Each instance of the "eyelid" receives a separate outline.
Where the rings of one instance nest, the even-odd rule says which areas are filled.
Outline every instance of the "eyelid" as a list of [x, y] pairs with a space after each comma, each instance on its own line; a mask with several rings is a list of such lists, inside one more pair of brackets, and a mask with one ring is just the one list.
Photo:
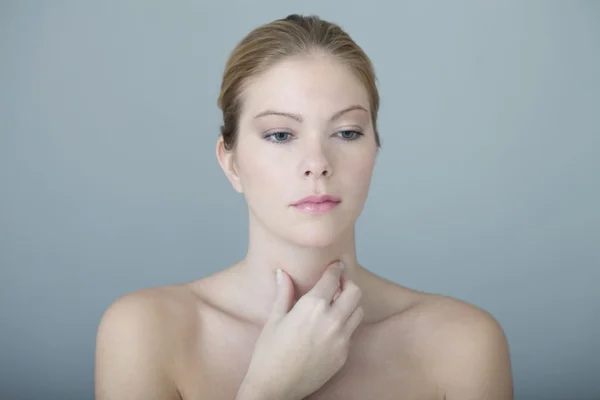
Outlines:
[[365, 130], [359, 125], [352, 125], [348, 126], [340, 126], [340, 127], [335, 130], [337, 131], [343, 131], [354, 130], [362, 133]]
[[285, 132], [290, 134], [294, 134], [292, 130], [288, 128], [272, 128], [274, 129], [270, 129], [263, 132], [264, 137], [265, 136], [276, 133], [281, 132]]
[[263, 133], [262, 136], [264, 138], [271, 136], [278, 133], [285, 133], [291, 136], [297, 137], [296, 136], [291, 130], [283, 129], [273, 129], [275, 130], [270, 130]]
[[[295, 135], [291, 132], [289, 130], [283, 129], [273, 129], [275, 130], [270, 130], [263, 133], [262, 135], [262, 139], [272, 143], [279, 144], [283, 144], [287, 143], [291, 140], [293, 140]], [[292, 136], [292, 138], [288, 138], [287, 140], [281, 141], [273, 140], [272, 138], [275, 134], [279, 134], [277, 133], [284, 133], [290, 136]]]
[[[277, 144], [284, 144], [289, 142], [292, 140], [297, 139], [297, 136], [290, 129], [284, 128], [275, 128], [266, 131], [261, 135], [262, 139]], [[337, 129], [330, 135], [339, 137], [343, 140], [348, 141], [352, 141], [357, 140], [364, 135], [362, 128], [358, 126], [351, 126]], [[272, 136], [279, 133], [283, 133], [289, 135], [287, 140], [282, 141], [272, 140]], [[345, 139], [339, 135], [344, 132], [352, 132], [356, 134], [356, 137], [353, 139]]]
[[350, 131], [355, 132], [359, 134], [364, 135], [365, 131], [361, 128], [356, 126], [351, 126], [353, 127], [346, 127], [340, 128], [335, 130], [334, 134], [338, 134], [342, 132], [346, 132]]
[[[353, 129], [345, 129], [337, 132], [334, 135], [345, 141], [353, 141], [358, 140], [365, 135], [361, 132], [359, 130]], [[352, 139], [345, 138], [340, 134], [344, 132], [350, 132], [354, 134]]]

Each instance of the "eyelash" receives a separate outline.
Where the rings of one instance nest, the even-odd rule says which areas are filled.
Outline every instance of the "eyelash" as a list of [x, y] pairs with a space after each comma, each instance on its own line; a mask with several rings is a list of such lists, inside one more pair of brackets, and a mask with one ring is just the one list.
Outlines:
[[[346, 129], [347, 130], [342, 130], [336, 133], [343, 133], [350, 132], [354, 134], [354, 138], [350, 139], [342, 137], [339, 138], [343, 140], [349, 142], [355, 141], [359, 139], [364, 135], [363, 133], [356, 130]], [[278, 131], [264, 136], [264, 139], [270, 142], [277, 144], [284, 144], [288, 142], [288, 140], [282, 141], [271, 140], [270, 138], [274, 137], [275, 135], [283, 133], [287, 135], [291, 135], [291, 133], [283, 131]]]

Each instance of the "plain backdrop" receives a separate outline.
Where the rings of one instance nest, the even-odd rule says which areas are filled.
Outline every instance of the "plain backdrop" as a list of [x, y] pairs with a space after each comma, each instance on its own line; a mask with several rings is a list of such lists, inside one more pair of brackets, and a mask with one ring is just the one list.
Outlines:
[[492, 313], [504, 328], [510, 343], [517, 399], [600, 400], [600, 176], [600, 1], [278, 1], [31, 1], [0, 1], [0, 399], [92, 399], [95, 334], [102, 312], [118, 297], [136, 289], [194, 280], [227, 267], [244, 256], [247, 242], [247, 211], [243, 197], [232, 190], [213, 155], [221, 121], [216, 102], [225, 61], [237, 42], [254, 27], [292, 13], [315, 14], [342, 25], [374, 61], [381, 94], [380, 130], [383, 142], [366, 207], [358, 223], [358, 260], [373, 272], [410, 288], [453, 296], [473, 303]]

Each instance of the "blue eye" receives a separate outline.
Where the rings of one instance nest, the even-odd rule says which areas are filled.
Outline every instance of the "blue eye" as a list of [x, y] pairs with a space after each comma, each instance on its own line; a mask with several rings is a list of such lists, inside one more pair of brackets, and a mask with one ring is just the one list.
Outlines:
[[351, 141], [359, 139], [363, 134], [360, 132], [352, 130], [343, 130], [339, 132], [338, 133], [342, 140]]
[[[283, 144], [288, 142], [292, 139], [291, 136], [293, 136], [291, 133], [283, 131], [279, 131], [264, 136], [265, 140], [278, 144]], [[335, 134], [343, 140], [348, 141], [354, 141], [360, 139], [361, 136], [363, 136], [363, 133], [353, 130], [342, 130]]]
[[278, 144], [287, 142], [289, 140], [287, 140], [291, 134], [289, 132], [279, 131], [280, 132], [275, 132], [264, 137], [267, 140]]

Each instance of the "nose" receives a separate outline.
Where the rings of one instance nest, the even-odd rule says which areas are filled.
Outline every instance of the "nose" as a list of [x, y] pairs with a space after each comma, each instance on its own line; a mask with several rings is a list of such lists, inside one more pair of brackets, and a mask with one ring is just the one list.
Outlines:
[[321, 146], [312, 146], [310, 150], [306, 154], [304, 161], [301, 167], [302, 177], [316, 179], [323, 178], [329, 178], [332, 174], [332, 166], [324, 150]]

